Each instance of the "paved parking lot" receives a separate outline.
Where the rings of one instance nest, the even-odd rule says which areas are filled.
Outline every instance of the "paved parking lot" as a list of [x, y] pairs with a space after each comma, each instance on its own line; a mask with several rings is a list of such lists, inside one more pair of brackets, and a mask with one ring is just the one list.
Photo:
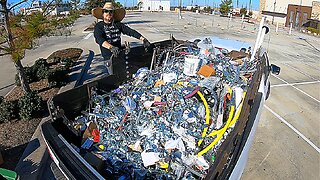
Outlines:
[[[319, 37], [315, 37], [295, 32], [291, 35], [288, 34], [288, 29], [280, 28], [277, 34], [274, 27], [270, 25], [271, 32], [265, 36], [265, 40], [263, 45], [268, 51], [270, 62], [275, 64], [281, 67], [281, 72], [279, 76], [271, 76], [271, 94], [265, 105], [250, 153], [248, 162], [245, 170], [241, 179], [319, 179], [320, 159], [320, 119], [319, 115], [320, 99], [320, 41]], [[129, 13], [125, 19], [128, 24], [139, 31], [151, 41], [166, 40], [171, 32], [177, 39], [191, 39], [204, 36], [217, 36], [225, 38], [236, 39], [254, 44], [256, 38], [256, 34], [259, 23], [254, 24], [246, 22], [242, 23], [240, 18], [229, 21], [229, 19], [216, 16], [185, 13], [182, 15], [183, 19], [178, 19], [178, 15], [174, 13]]]

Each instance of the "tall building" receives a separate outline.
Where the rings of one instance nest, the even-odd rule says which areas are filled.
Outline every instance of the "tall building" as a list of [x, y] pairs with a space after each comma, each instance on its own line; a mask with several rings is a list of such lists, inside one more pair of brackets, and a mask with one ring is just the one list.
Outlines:
[[141, 11], [170, 11], [170, 1], [168, 0], [139, 0], [140, 8]]

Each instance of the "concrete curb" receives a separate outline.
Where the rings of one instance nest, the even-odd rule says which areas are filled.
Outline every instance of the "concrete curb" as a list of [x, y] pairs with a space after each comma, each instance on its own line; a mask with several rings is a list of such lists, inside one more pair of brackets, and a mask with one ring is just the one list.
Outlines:
[[48, 158], [49, 156], [47, 151], [46, 150], [46, 145], [42, 136], [41, 126], [42, 124], [50, 119], [50, 117], [47, 117], [42, 119], [32, 137], [26, 148], [23, 153], [15, 169], [15, 172], [19, 175], [21, 179], [40, 179], [42, 171], [44, 167], [45, 162]]

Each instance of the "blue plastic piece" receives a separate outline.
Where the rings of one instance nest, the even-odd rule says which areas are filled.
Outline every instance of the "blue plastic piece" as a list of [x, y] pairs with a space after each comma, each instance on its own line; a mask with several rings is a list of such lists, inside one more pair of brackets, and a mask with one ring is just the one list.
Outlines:
[[88, 149], [92, 146], [93, 142], [93, 140], [89, 138], [88, 137], [82, 145], [81, 148], [84, 149]]

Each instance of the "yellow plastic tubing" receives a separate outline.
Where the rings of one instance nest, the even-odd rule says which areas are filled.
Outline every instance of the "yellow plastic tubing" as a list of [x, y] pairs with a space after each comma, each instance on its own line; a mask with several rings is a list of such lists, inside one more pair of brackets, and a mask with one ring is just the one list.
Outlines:
[[211, 149], [220, 139], [223, 135], [227, 129], [230, 123], [234, 113], [234, 106], [231, 106], [231, 108], [230, 112], [229, 117], [226, 124], [221, 130], [221, 131], [218, 135], [216, 139], [208, 146], [198, 153], [198, 156], [201, 156]]
[[[204, 97], [200, 91], [198, 91], [198, 94], [203, 102], [204, 105], [206, 110], [206, 124], [209, 125], [210, 117], [210, 112], [207, 102]], [[202, 140], [201, 138], [198, 142], [198, 146], [200, 146], [203, 141], [203, 139], [206, 135], [208, 128], [207, 126], [206, 129], [205, 127], [202, 133]], [[228, 90], [230, 95], [232, 95], [232, 91], [230, 87], [228, 85]]]
[[[203, 95], [199, 90], [197, 93], [203, 102], [203, 103], [205, 107], [206, 115], [206, 119], [205, 123], [208, 125], [209, 125], [210, 119], [210, 112], [207, 101], [206, 100]], [[202, 140], [201, 138], [198, 142], [198, 146], [200, 146], [203, 141], [203, 139], [206, 135], [208, 128], [208, 126], [204, 128], [201, 137], [202, 135]]]
[[[246, 94], [246, 92], [244, 92], [243, 95], [242, 101], [240, 105], [239, 106], [239, 110], [237, 110], [235, 115], [231, 122], [230, 123], [228, 127], [228, 128], [234, 124], [238, 119], [240, 115], [240, 113], [242, 109], [244, 98]], [[216, 130], [212, 132], [207, 136], [210, 137], [211, 137], [216, 135], [222, 132], [222, 129], [218, 130]]]

